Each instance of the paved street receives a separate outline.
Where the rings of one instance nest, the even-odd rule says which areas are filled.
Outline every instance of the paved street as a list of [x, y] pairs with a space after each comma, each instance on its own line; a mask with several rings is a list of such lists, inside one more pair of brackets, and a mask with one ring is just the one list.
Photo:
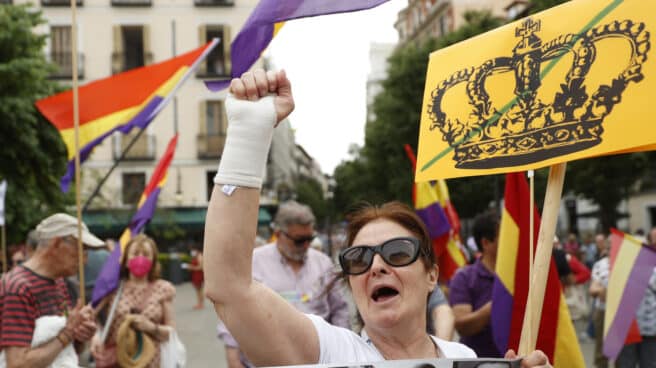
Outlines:
[[[187, 349], [188, 359], [188, 367], [207, 367], [226, 368], [225, 353], [223, 346], [215, 336], [216, 324], [217, 319], [213, 309], [207, 302], [205, 309], [200, 311], [191, 309], [195, 303], [195, 293], [193, 288], [190, 283], [185, 283], [177, 286], [177, 292], [175, 303], [176, 320], [178, 332]], [[586, 362], [586, 367], [593, 367], [592, 362], [594, 347], [593, 342], [587, 342], [581, 344]]]
[[227, 367], [223, 345], [216, 337], [216, 332], [217, 318], [213, 308], [207, 302], [204, 310], [193, 310], [193, 306], [196, 302], [195, 291], [190, 283], [184, 283], [176, 287], [177, 294], [174, 302], [177, 330], [187, 350], [187, 366], [191, 368], [200, 367], [225, 368]]

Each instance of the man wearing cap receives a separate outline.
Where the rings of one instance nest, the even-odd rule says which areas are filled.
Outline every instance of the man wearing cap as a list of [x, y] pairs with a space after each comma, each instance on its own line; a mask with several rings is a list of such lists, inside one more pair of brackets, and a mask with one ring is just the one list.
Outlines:
[[[69, 344], [74, 343], [79, 352], [85, 343], [96, 333], [93, 309], [89, 306], [83, 306], [80, 301], [75, 307], [63, 278], [75, 275], [78, 269], [78, 224], [77, 219], [67, 214], [59, 213], [46, 218], [36, 228], [36, 236], [38, 240], [36, 251], [30, 259], [4, 276], [0, 284], [0, 348], [6, 357], [7, 367], [48, 367]], [[30, 347], [35, 330], [35, 321], [44, 316], [66, 316], [65, 326], [52, 339], [36, 347]], [[96, 248], [105, 244], [89, 232], [86, 225], [82, 224], [82, 243], [87, 247]]]
[[[314, 229], [315, 217], [309, 207], [294, 201], [289, 201], [281, 204], [275, 217], [276, 231], [276, 242], [258, 247], [253, 254], [252, 267], [253, 279], [271, 288], [302, 312], [315, 314], [320, 316], [333, 325], [350, 328], [348, 307], [339, 287], [330, 287], [335, 276], [333, 263], [330, 258], [321, 252], [309, 246], [316, 237]], [[237, 342], [221, 322], [218, 329], [218, 336], [225, 343], [228, 368], [238, 368], [251, 365], [240, 351]]]

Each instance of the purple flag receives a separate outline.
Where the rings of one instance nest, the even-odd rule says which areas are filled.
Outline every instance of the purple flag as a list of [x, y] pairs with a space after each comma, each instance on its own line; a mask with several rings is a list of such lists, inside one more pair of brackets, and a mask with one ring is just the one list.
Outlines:
[[[314, 16], [357, 11], [373, 8], [389, 0], [261, 0], [253, 11], [231, 46], [232, 78], [239, 77], [252, 66], [274, 37], [274, 28], [275, 24], [295, 19]], [[213, 91], [217, 91], [226, 88], [229, 84], [229, 80], [206, 81], [207, 87]]]

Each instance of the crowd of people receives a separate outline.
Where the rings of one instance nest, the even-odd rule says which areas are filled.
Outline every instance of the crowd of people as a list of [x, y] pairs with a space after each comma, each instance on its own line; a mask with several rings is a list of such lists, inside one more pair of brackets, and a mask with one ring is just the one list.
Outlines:
[[[258, 244], [256, 227], [262, 179], [273, 128], [295, 108], [290, 85], [285, 73], [257, 70], [232, 81], [227, 104], [230, 126], [207, 214], [203, 247], [192, 247], [190, 262], [186, 264], [197, 298], [193, 309], [203, 309], [207, 297], [218, 314], [217, 336], [224, 345], [229, 368], [307, 364], [353, 364], [395, 359], [442, 358], [517, 358], [515, 351], [498, 351], [491, 332], [492, 298], [499, 234], [499, 214], [485, 211], [474, 219], [468, 249], [477, 255], [446, 284], [438, 284], [439, 273], [429, 232], [414, 210], [399, 202], [361, 206], [347, 216], [345, 244], [334, 260], [321, 251], [311, 208], [291, 200], [279, 206], [274, 221], [274, 235], [269, 244]], [[99, 240], [83, 225], [79, 240], [77, 219], [63, 213], [44, 218], [28, 237], [28, 245], [10, 253], [11, 269], [0, 281], [0, 367], [78, 367], [80, 354], [87, 350], [95, 367], [170, 367], [172, 341], [177, 340], [173, 302], [176, 293], [174, 285], [160, 278], [157, 243], [145, 234], [133, 236], [121, 251], [118, 288], [95, 304], [89, 303], [96, 277], [115, 246]], [[595, 338], [595, 367], [604, 368], [609, 365], [601, 350], [605, 299], [609, 273], [608, 240], [601, 232], [580, 242], [575, 234], [569, 234], [563, 243], [555, 237], [553, 254], [573, 322], [582, 339]], [[614, 365], [619, 368], [656, 367], [656, 269], [636, 317], [643, 341], [625, 346]], [[78, 270], [78, 257], [86, 257], [85, 300], [79, 300], [74, 278]], [[522, 357], [522, 367], [551, 367], [548, 358], [539, 350]], [[656, 248], [656, 228], [645, 239]], [[78, 239], [84, 246], [84, 255], [79, 254]]]

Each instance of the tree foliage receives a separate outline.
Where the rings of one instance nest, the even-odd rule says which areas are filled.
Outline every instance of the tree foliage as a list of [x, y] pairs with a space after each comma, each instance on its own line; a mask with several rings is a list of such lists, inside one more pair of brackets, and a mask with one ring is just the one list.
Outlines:
[[296, 200], [301, 203], [308, 205], [312, 210], [316, 218], [317, 223], [317, 227], [320, 227], [323, 223], [328, 213], [328, 205], [324, 195], [323, 189], [318, 181], [312, 178], [300, 178], [296, 184], [296, 192], [297, 196]]
[[38, 25], [44, 23], [40, 12], [36, 12], [27, 5], [0, 5], [0, 88], [0, 164], [0, 179], [6, 179], [8, 183], [5, 203], [8, 244], [22, 242], [25, 238], [27, 231], [46, 215], [63, 209], [65, 198], [59, 189], [58, 178], [64, 171], [66, 159], [66, 149], [56, 129], [37, 112], [34, 102], [38, 99], [54, 93], [57, 89], [56, 84], [47, 78], [53, 68], [46, 60], [43, 52], [46, 36], [33, 34], [33, 29]]
[[[468, 12], [465, 16], [466, 23], [462, 27], [440, 39], [430, 39], [418, 45], [411, 44], [395, 51], [388, 61], [388, 77], [383, 83], [383, 90], [374, 100], [373, 110], [376, 118], [365, 125], [365, 145], [357, 152], [352, 152], [352, 157], [338, 166], [334, 174], [336, 183], [335, 202], [338, 213], [344, 213], [355, 203], [362, 201], [377, 203], [392, 200], [400, 200], [410, 204], [413, 180], [413, 170], [403, 148], [406, 143], [411, 145], [416, 152], [428, 57], [431, 52], [471, 37], [502, 25], [503, 21], [494, 17], [488, 12]], [[458, 210], [467, 214], [474, 213], [488, 206], [490, 201], [494, 198], [494, 193], [488, 190], [480, 191], [477, 182], [484, 182], [487, 187], [496, 179], [491, 177], [452, 179], [450, 186], [452, 198], [458, 205]]]

